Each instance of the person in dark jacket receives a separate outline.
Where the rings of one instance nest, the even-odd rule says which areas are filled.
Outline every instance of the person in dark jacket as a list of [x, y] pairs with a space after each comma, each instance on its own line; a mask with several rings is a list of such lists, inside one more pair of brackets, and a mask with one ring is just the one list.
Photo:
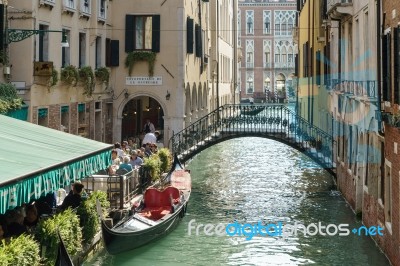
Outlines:
[[73, 208], [73, 209], [78, 207], [80, 204], [82, 200], [81, 194], [82, 194], [83, 189], [84, 185], [80, 183], [74, 183], [72, 186], [72, 192], [69, 193], [65, 198], [60, 208], [61, 211], [68, 209], [69, 207]]

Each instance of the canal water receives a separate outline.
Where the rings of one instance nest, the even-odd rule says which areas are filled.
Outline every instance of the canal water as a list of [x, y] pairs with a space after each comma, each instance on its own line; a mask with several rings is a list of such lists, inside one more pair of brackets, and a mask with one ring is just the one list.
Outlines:
[[[264, 224], [274, 224], [293, 225], [297, 222], [307, 226], [313, 223], [322, 225], [335, 224], [349, 224], [349, 229], [358, 228], [362, 225], [338, 191], [334, 190], [334, 183], [331, 176], [315, 164], [303, 154], [283, 144], [263, 138], [238, 138], [221, 143], [204, 151], [186, 165], [191, 170], [193, 187], [187, 215], [179, 226], [165, 238], [134, 251], [112, 256], [103, 251], [84, 265], [208, 265], [320, 265], [389, 265], [386, 258], [370, 238], [351, 233], [347, 236], [319, 236], [304, 235], [301, 230], [297, 236], [256, 236], [249, 240], [244, 236], [206, 236], [202, 230], [197, 237], [194, 229], [188, 236], [188, 223], [195, 218], [193, 225], [209, 223], [216, 225], [220, 223], [228, 224], [233, 222], [255, 224], [260, 221]], [[270, 230], [271, 234], [278, 231]]]

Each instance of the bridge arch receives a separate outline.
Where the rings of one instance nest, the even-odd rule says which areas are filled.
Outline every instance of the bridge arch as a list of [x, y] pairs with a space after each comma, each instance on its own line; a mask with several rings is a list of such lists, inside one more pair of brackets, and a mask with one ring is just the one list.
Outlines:
[[329, 171], [334, 174], [334, 164], [333, 151], [336, 147], [335, 141], [332, 136], [310, 124], [305, 120], [297, 115], [285, 105], [237, 105], [227, 104], [217, 109], [193, 123], [181, 131], [173, 135], [168, 144], [173, 153], [178, 154], [182, 161], [186, 161], [200, 152], [209, 147], [218, 143], [229, 139], [249, 136], [266, 138], [278, 141], [288, 145], [304, 153]]

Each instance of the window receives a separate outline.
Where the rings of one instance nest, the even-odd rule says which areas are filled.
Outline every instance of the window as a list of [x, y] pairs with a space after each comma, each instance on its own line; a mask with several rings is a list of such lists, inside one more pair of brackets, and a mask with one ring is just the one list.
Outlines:
[[38, 125], [44, 126], [47, 127], [49, 122], [48, 115], [48, 108], [39, 108], [38, 111]]
[[393, 99], [395, 104], [399, 104], [400, 102], [400, 88], [399, 83], [400, 85], [400, 28], [399, 26], [395, 28], [394, 29], [394, 34], [393, 38], [394, 44], [393, 43], [394, 49], [394, 99]]
[[147, 16], [149, 15], [126, 15], [126, 21], [125, 44], [125, 51], [130, 52], [136, 50], [147, 50], [155, 52], [160, 52], [160, 15]]
[[80, 8], [82, 13], [85, 14], [89, 14], [90, 16], [91, 12], [91, 0], [83, 0], [82, 2], [81, 0]]
[[106, 20], [107, 16], [106, 18], [106, 5], [105, 0], [98, 0], [98, 5], [99, 9], [98, 18], [101, 20]]
[[382, 41], [382, 59], [383, 89], [383, 100], [386, 101], [391, 101], [391, 76], [390, 72], [391, 66], [390, 68], [391, 60], [391, 35], [392, 34], [388, 33], [383, 36]]
[[275, 35], [281, 35], [281, 31], [280, 24], [279, 23], [275, 23]]
[[79, 67], [82, 67], [86, 65], [86, 33], [79, 33]]
[[69, 106], [62, 106], [60, 107], [61, 119], [60, 130], [64, 132], [69, 132]]
[[247, 68], [251, 68], [254, 67], [254, 41], [252, 40], [246, 40], [246, 66]]
[[194, 19], [191, 19], [189, 16], [187, 19], [187, 32], [186, 30], [187, 38], [187, 53], [192, 54], [193, 54], [194, 34]]
[[264, 34], [270, 34], [271, 32], [271, 25], [270, 27], [271, 19], [271, 11], [268, 11], [264, 10], [263, 12], [264, 28]]
[[388, 161], [386, 161], [385, 166], [385, 177], [384, 184], [381, 184], [381, 186], [384, 186], [384, 204], [385, 222], [387, 223], [391, 223], [392, 221], [392, 184], [391, 169], [391, 163]]
[[254, 11], [246, 11], [246, 27], [247, 31], [246, 29], [247, 34], [253, 34], [254, 32]]
[[64, 0], [64, 4], [66, 8], [73, 9], [75, 9], [75, 0]]
[[97, 36], [96, 39], [96, 48], [95, 67], [98, 68], [102, 66], [102, 62], [101, 58], [102, 52], [102, 41], [101, 37]]
[[48, 31], [49, 27], [46, 25], [40, 24], [39, 26], [39, 30], [43, 31], [39, 34], [39, 61], [41, 62], [48, 61], [49, 59], [49, 54], [48, 56], [49, 50], [49, 33], [44, 31]]
[[[70, 65], [70, 47], [62, 47], [62, 67], [65, 67]], [[68, 30], [64, 30], [64, 33], [68, 40], [70, 40], [70, 31]]]

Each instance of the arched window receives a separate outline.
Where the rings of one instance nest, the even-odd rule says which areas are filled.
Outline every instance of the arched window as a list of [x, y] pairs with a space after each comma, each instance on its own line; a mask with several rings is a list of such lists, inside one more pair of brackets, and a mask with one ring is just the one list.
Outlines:
[[254, 11], [246, 11], [246, 30], [247, 34], [253, 34], [254, 32], [254, 21], [253, 23], [254, 17]]

